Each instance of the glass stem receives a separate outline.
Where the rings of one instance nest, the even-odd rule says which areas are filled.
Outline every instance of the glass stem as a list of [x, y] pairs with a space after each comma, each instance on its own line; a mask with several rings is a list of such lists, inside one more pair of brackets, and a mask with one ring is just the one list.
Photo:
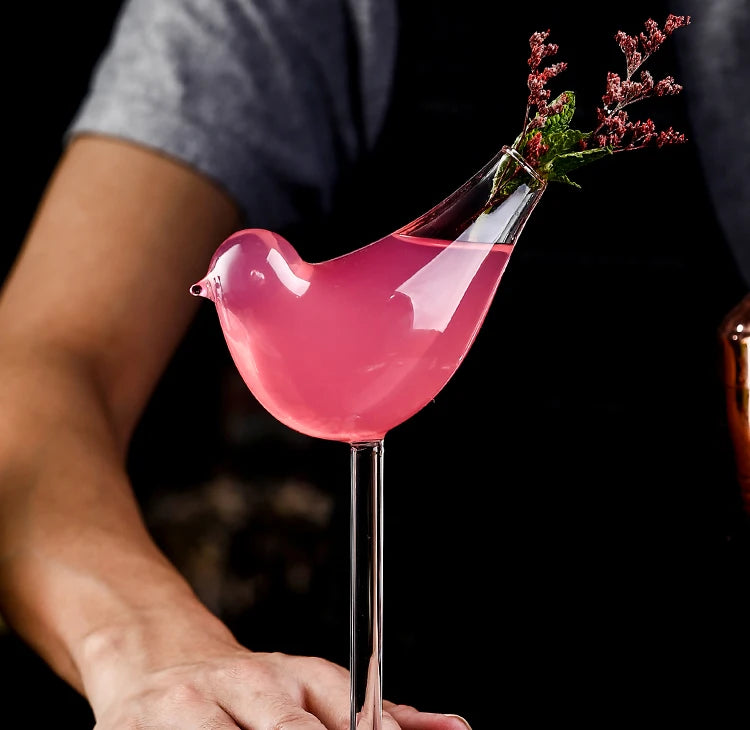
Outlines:
[[382, 546], [383, 524], [383, 466], [384, 444], [382, 440], [350, 443], [351, 501], [350, 532], [350, 701], [351, 712], [350, 730], [381, 730], [382, 722], [382, 605], [383, 551]]

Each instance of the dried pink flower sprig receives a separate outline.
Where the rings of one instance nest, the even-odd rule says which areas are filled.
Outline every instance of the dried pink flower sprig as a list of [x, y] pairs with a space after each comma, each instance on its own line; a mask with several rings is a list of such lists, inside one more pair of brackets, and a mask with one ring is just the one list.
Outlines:
[[645, 31], [636, 36], [630, 36], [621, 31], [616, 32], [615, 39], [625, 56], [626, 75], [624, 79], [616, 73], [608, 72], [605, 92], [602, 97], [602, 106], [596, 109], [597, 128], [587, 132], [569, 128], [575, 109], [575, 93], [566, 90], [551, 102], [547, 83], [568, 68], [566, 62], [559, 62], [544, 66], [542, 62], [558, 53], [559, 45], [546, 42], [550, 31], [534, 33], [529, 40], [531, 52], [528, 62], [530, 69], [527, 82], [529, 90], [522, 131], [513, 145], [543, 178], [581, 187], [567, 177], [569, 172], [604, 156], [618, 152], [640, 149], [652, 145], [658, 147], [686, 142], [686, 136], [670, 127], [660, 132], [652, 120], [631, 121], [625, 108], [646, 98], [676, 95], [683, 89], [670, 75], [656, 83], [649, 71], [641, 70], [637, 81], [632, 77], [675, 30], [691, 23], [691, 17], [669, 14], [662, 29], [652, 18], [645, 22]]

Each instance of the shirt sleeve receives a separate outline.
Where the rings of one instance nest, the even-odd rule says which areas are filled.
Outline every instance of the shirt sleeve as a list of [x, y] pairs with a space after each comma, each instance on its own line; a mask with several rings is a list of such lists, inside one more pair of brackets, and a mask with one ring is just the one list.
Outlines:
[[[720, 224], [746, 283], [750, 286], [750, 158], [746, 152], [746, 140], [750, 139], [750, 115], [746, 109], [750, 97], [750, 45], [747, 40], [750, 29], [750, 3], [746, 0], [721, 0], [710, 5], [700, 0], [683, 0], [670, 3], [674, 13], [691, 15], [693, 20], [689, 28], [674, 32], [675, 46], [681, 66], [679, 82], [684, 84], [686, 102], [694, 138], [712, 202]], [[732, 150], [732, 140], [739, 140], [739, 148]]]
[[66, 133], [66, 139], [81, 133], [107, 134], [148, 146], [188, 164], [222, 185], [241, 207], [249, 224], [278, 229], [307, 216], [318, 216], [329, 208], [340, 173], [373, 144], [385, 115], [395, 59], [396, 14], [391, 0], [136, 0], [125, 0], [106, 48], [93, 71], [89, 90]]

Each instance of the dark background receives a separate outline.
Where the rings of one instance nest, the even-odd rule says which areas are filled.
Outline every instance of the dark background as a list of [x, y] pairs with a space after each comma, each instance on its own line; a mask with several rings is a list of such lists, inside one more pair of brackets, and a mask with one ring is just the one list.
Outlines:
[[[386, 437], [385, 695], [426, 709], [463, 714], [475, 727], [532, 727], [554, 720], [599, 727], [648, 718], [669, 724], [704, 717], [709, 728], [732, 728], [732, 714], [747, 698], [749, 525], [740, 500], [725, 413], [717, 332], [723, 316], [747, 292], [711, 207], [682, 96], [631, 112], [687, 132], [688, 145], [623, 154], [583, 169], [575, 176], [583, 190], [553, 185], [528, 224], [478, 339], [458, 373], [434, 402]], [[348, 645], [348, 447], [301, 437], [272, 420], [237, 380], [212, 309], [205, 307], [173, 360], [136, 435], [130, 460], [134, 484], [154, 535], [209, 604], [251, 648], [323, 655], [346, 665]], [[666, 18], [662, 3], [637, 2], [584, 17], [542, 2], [529, 11], [488, 11], [483, 2], [440, 3], [405, 3], [399, 80], [381, 144], [330, 218], [298, 232], [312, 259], [386, 235], [454, 190], [518, 132], [526, 96], [528, 36], [549, 27], [569, 68], [552, 88], [577, 91], [577, 126], [590, 129], [607, 70], [622, 71], [614, 31], [639, 32], [646, 17]], [[20, 244], [119, 3], [110, 1], [45, 8], [44, 15], [21, 6], [11, 31], [25, 42], [7, 60], [8, 240], [1, 263], [5, 272]], [[25, 727], [87, 728], [94, 724], [86, 703], [53, 674], [8, 630], [0, 636], [4, 704]], [[680, 73], [669, 42], [648, 65], [656, 76]], [[331, 250], [319, 249], [325, 233]]]

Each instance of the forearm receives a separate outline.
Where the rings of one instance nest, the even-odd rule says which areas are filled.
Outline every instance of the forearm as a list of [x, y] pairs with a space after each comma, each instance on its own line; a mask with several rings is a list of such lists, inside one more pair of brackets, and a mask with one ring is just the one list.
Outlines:
[[[158, 550], [146, 530], [124, 469], [130, 436], [157, 381], [197, 306], [187, 289], [204, 269], [215, 246], [238, 225], [236, 208], [222, 191], [186, 167], [134, 146], [100, 138], [83, 138], [72, 145], [52, 179], [19, 258], [0, 295], [0, 610], [14, 628], [67, 680], [90, 698], [90, 684], [100, 680], [117, 661], [124, 668], [148, 660], [141, 648], [152, 647], [151, 657], [189, 642], [188, 631], [180, 641], [178, 621], [188, 622], [193, 633], [226, 637], [229, 633], [201, 606], [184, 580]], [[97, 651], [104, 644], [123, 646], [121, 632], [127, 637], [129, 654]], [[151, 629], [159, 612], [164, 612], [160, 634]]]
[[124, 636], [131, 645], [109, 656], [123, 662], [126, 649], [130, 657], [143, 655], [138, 645], [169, 639], [165, 636], [146, 636], [160, 611], [170, 612], [170, 621], [162, 623], [173, 626], [177, 616], [218, 631], [185, 582], [154, 545], [144, 526], [123, 467], [124, 458], [99, 394], [82, 372], [63, 356], [37, 351], [25, 354], [16, 347], [16, 354], [3, 360], [0, 381], [0, 513], [3, 517], [0, 539], [0, 608], [12, 627], [37, 650], [56, 671], [80, 691], [96, 677], [86, 677], [87, 667], [96, 666], [101, 673], [100, 646], [121, 644]]

